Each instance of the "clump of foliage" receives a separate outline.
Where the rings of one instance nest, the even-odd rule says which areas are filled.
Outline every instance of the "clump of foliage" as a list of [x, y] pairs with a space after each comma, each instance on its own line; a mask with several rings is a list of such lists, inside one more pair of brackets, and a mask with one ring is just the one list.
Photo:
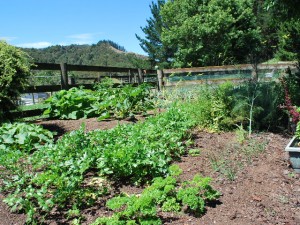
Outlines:
[[49, 104], [48, 108], [45, 110], [44, 115], [48, 115], [51, 117], [57, 117], [61, 119], [72, 119], [87, 118], [95, 116], [95, 111], [92, 106], [97, 100], [97, 99], [93, 91], [80, 88], [75, 88], [75, 87], [68, 90], [62, 90], [56, 93], [51, 97], [44, 102]]
[[88, 118], [98, 116], [100, 121], [101, 120], [113, 117], [119, 119], [133, 116], [136, 114], [143, 113], [150, 109], [153, 109], [153, 104], [150, 93], [150, 87], [146, 84], [139, 85], [137, 88], [130, 85], [126, 85], [117, 87], [113, 87], [113, 83], [108, 79], [104, 79], [102, 83], [97, 84], [94, 91], [81, 88], [72, 88], [67, 91], [63, 90], [58, 92], [50, 98], [45, 101], [49, 104], [49, 108], [43, 113], [52, 117], [57, 117], [61, 119], [71, 119]]
[[96, 86], [96, 93], [98, 100], [92, 107], [97, 110], [98, 115], [100, 115], [99, 119], [105, 119], [111, 117], [120, 118], [120, 119], [133, 116], [136, 114], [143, 113], [150, 109], [153, 109], [153, 102], [151, 101], [150, 88], [149, 84], [142, 84], [137, 87], [133, 87], [130, 85], [126, 85], [114, 88], [113, 89], [113, 85], [106, 81], [104, 84], [100, 83]]
[[234, 106], [232, 110], [232, 115], [237, 116], [244, 118], [241, 122], [244, 127], [248, 127], [248, 133], [251, 134], [251, 130], [262, 130], [266, 129], [271, 130], [277, 130], [284, 125], [285, 116], [283, 112], [279, 110], [278, 111], [279, 107], [283, 102], [282, 88], [280, 84], [276, 82], [267, 82], [269, 83], [247, 81], [236, 87], [233, 94], [234, 102]]
[[9, 149], [18, 150], [29, 152], [35, 149], [38, 149], [46, 143], [52, 142], [53, 137], [53, 133], [45, 129], [38, 125], [33, 124], [21, 123], [4, 123], [0, 128], [0, 150], [5, 150]]
[[234, 118], [231, 116], [231, 112], [233, 105], [234, 100], [232, 96], [234, 89], [233, 83], [225, 83], [221, 85], [213, 87], [206, 86], [202, 87], [200, 94], [192, 101], [188, 104], [183, 104], [184, 109], [194, 118], [196, 122], [199, 127], [215, 131], [230, 129], [239, 121], [239, 118]]
[[52, 209], [77, 211], [91, 205], [101, 197], [109, 192], [107, 178], [126, 181], [135, 184], [144, 183], [155, 177], [167, 175], [170, 163], [184, 152], [185, 147], [188, 143], [182, 142], [190, 137], [187, 131], [193, 124], [189, 117], [177, 107], [155, 117], [148, 118], [145, 122], [132, 125], [121, 125], [109, 130], [98, 130], [87, 133], [84, 132], [84, 127], [77, 131], [72, 132], [65, 135], [55, 143], [50, 143], [39, 148], [31, 154], [18, 151], [4, 151], [0, 158], [0, 162], [5, 172], [0, 174], [4, 184], [0, 189], [7, 195], [4, 201], [15, 211], [21, 211], [26, 213], [28, 222], [41, 221], [40, 215], [47, 216]]
[[177, 212], [182, 210], [183, 206], [187, 206], [187, 211], [198, 216], [205, 212], [205, 202], [214, 201], [220, 197], [220, 193], [212, 188], [210, 185], [211, 178], [207, 177], [201, 177], [200, 175], [196, 175], [191, 181], [186, 181], [181, 184], [178, 178], [182, 171], [178, 166], [174, 165], [170, 167], [171, 172], [166, 178], [158, 177], [154, 179], [152, 184], [145, 189], [140, 195], [133, 195], [129, 196], [125, 194], [110, 199], [107, 203], [107, 207], [112, 210], [117, 211], [110, 217], [106, 217], [98, 218], [92, 225], [119, 224], [163, 224], [158, 215], [158, 211], [171, 212]]
[[248, 58], [260, 44], [261, 34], [261, 30], [257, 23], [257, 19], [252, 9], [254, 6], [254, 2], [245, 0], [215, 1], [209, 1], [175, 0], [166, 2], [160, 12], [165, 29], [162, 30], [161, 37], [163, 45], [176, 49], [173, 58], [173, 66], [177, 67], [218, 65], [242, 63], [247, 62]]
[[193, 117], [200, 129], [206, 129], [212, 131], [231, 130], [236, 128], [237, 124], [242, 124], [243, 127], [247, 127], [250, 134], [252, 130], [258, 129], [259, 130], [267, 129], [275, 130], [284, 125], [284, 120], [285, 116], [283, 112], [277, 109], [283, 101], [283, 96], [280, 94], [282, 90], [281, 85], [275, 82], [271, 82], [267, 83], [247, 81], [238, 85], [233, 85], [233, 83], [229, 82], [214, 86], [206, 86], [200, 87], [201, 90], [198, 95], [190, 99], [188, 103], [183, 103], [182, 108]]
[[23, 52], [19, 49], [8, 44], [6, 42], [0, 41], [0, 122], [4, 120], [8, 115], [11, 109], [15, 108], [15, 102], [20, 94], [25, 88], [27, 84], [27, 79], [30, 74], [30, 70], [31, 64], [28, 55]]

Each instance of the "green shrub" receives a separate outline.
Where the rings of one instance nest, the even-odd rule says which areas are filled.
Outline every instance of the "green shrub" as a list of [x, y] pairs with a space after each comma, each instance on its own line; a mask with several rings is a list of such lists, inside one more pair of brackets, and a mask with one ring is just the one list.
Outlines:
[[196, 123], [199, 127], [215, 131], [232, 129], [235, 123], [237, 123], [239, 118], [237, 117], [232, 117], [231, 112], [233, 105], [233, 96], [234, 88], [233, 83], [227, 82], [226, 83], [216, 86], [211, 87], [207, 86], [201, 87], [201, 91], [195, 100], [188, 103], [183, 103], [182, 105], [188, 114], [191, 114]]
[[29, 61], [29, 57], [23, 52], [17, 48], [7, 44], [6, 42], [0, 41], [0, 122], [4, 120], [5, 118], [9, 116], [9, 111], [15, 107], [15, 102], [20, 94], [25, 88], [27, 84], [27, 79], [30, 74], [30, 70], [31, 64]]
[[250, 119], [251, 121], [251, 129], [262, 130], [266, 129], [271, 130], [275, 130], [282, 126], [284, 122], [285, 117], [283, 112], [279, 108], [280, 105], [283, 104], [283, 96], [282, 89], [279, 83], [273, 82], [264, 83], [265, 82], [246, 82], [236, 87], [235, 91], [233, 95], [234, 102], [232, 110], [232, 117], [240, 117], [240, 121], [243, 122], [244, 127], [248, 127], [250, 130]]
[[146, 84], [142, 84], [137, 87], [134, 87], [130, 85], [126, 85], [113, 88], [111, 83], [106, 80], [103, 85], [102, 82], [96, 86], [96, 94], [99, 100], [93, 106], [97, 111], [98, 115], [100, 115], [99, 120], [105, 119], [111, 117], [111, 116], [120, 119], [133, 116], [136, 114], [143, 113], [150, 109], [153, 109], [153, 104], [150, 93], [150, 86]]
[[282, 110], [279, 110], [279, 106], [283, 103], [283, 92], [280, 83], [274, 82], [254, 82], [248, 81], [237, 85], [227, 82], [217, 86], [204, 86], [200, 87], [201, 91], [196, 90], [200, 94], [195, 98], [188, 102], [181, 103], [181, 106], [186, 113], [190, 114], [196, 124], [201, 128], [207, 129], [212, 131], [229, 130], [236, 128], [236, 126], [242, 124], [243, 127], [248, 127], [250, 129], [262, 130], [266, 129], [271, 130], [277, 130], [284, 125], [286, 118]]

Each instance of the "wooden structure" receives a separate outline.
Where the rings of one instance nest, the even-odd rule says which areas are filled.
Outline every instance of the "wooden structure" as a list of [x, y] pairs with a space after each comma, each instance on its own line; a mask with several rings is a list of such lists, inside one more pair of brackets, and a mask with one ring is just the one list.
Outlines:
[[[70, 71], [93, 72], [104, 72], [125, 73], [128, 75], [113, 75], [109, 77], [119, 79], [126, 77], [128, 78], [128, 82], [137, 85], [143, 83], [145, 79], [146, 72], [148, 77], [156, 78], [156, 82], [152, 83], [157, 86], [158, 91], [162, 91], [165, 86], [173, 85], [167, 82], [169, 77], [174, 74], [184, 76], [189, 73], [207, 73], [207, 72], [224, 74], [231, 71], [248, 71], [252, 72], [254, 68], [251, 64], [220, 66], [200, 67], [190, 68], [170, 69], [158, 70], [145, 70], [137, 68], [129, 68], [109, 67], [97, 66], [75, 65], [71, 65], [64, 63], [58, 64], [36, 63], [32, 70], [55, 70], [61, 72], [61, 85], [52, 85], [34, 86], [28, 87], [25, 93], [48, 92], [53, 92], [78, 86], [73, 78], [69, 79], [68, 72]], [[285, 63], [269, 64], [261, 64], [257, 65], [257, 70], [284, 70], [288, 68], [293, 69], [297, 68], [295, 62], [283, 62]], [[221, 78], [209, 81], [212, 83], [220, 83], [229, 80], [233, 82], [240, 82], [244, 80], [240, 78]], [[42, 109], [21, 112], [20, 116], [23, 117], [39, 115], [42, 113]], [[97, 77], [83, 77], [79, 79], [91, 79], [101, 81], [101, 76]], [[93, 84], [86, 84], [84, 85], [79, 85], [86, 88], [92, 88]], [[194, 81], [195, 84], [199, 84], [207, 82], [207, 80]], [[184, 84], [193, 83], [193, 82], [187, 80]], [[20, 114], [19, 112], [15, 114]]]

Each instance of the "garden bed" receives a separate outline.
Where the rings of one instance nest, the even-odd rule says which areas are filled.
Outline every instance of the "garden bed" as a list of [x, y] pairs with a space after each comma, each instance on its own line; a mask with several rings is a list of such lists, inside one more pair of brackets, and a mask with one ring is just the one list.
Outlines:
[[[207, 208], [207, 212], [201, 218], [195, 218], [193, 215], [169, 213], [161, 213], [161, 218], [165, 224], [300, 224], [300, 179], [299, 175], [294, 173], [290, 167], [285, 154], [284, 149], [290, 138], [271, 133], [263, 133], [259, 135], [254, 135], [255, 144], [246, 142], [243, 144], [237, 144], [236, 135], [234, 132], [215, 134], [198, 131], [193, 131], [194, 143], [191, 148], [200, 150], [200, 154], [196, 156], [187, 155], [183, 156], [181, 162], [176, 163], [183, 169], [182, 180], [190, 179], [197, 173], [213, 178], [212, 185], [216, 190], [220, 191], [222, 195], [218, 202], [216, 202]], [[118, 121], [112, 120], [99, 122], [94, 119], [86, 119], [84, 120], [74, 120], [64, 121], [60, 120], [44, 121], [37, 122], [46, 128], [56, 130], [60, 135], [71, 130], [78, 129], [83, 122], [86, 124], [86, 131], [97, 129], [108, 129], [120, 123], [131, 123], [136, 122], [126, 120]], [[0, 204], [0, 212], [1, 224], [5, 225], [12, 224], [24, 224], [27, 216], [20, 214], [10, 213], [8, 207], [1, 200]], [[88, 224], [94, 221], [97, 217], [112, 214], [105, 206], [105, 202], [99, 202], [91, 208], [87, 208], [81, 212], [86, 219], [82, 224]], [[119, 184], [120, 186], [112, 187], [113, 191], [111, 195], [118, 192], [135, 193], [140, 193], [143, 189], [130, 186]], [[48, 224], [70, 224], [71, 220], [67, 221], [57, 212], [45, 221]], [[257, 149], [258, 144], [265, 145], [265, 150]], [[4, 196], [0, 195], [0, 199], [2, 200]], [[138, 120], [144, 118], [139, 116]]]

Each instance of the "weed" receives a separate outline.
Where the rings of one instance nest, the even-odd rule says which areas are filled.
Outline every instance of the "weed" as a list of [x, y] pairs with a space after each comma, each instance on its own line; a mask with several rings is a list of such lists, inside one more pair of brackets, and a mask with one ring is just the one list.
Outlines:
[[189, 155], [195, 157], [200, 155], [201, 151], [200, 149], [190, 149], [188, 152]]
[[237, 124], [238, 129], [236, 129], [235, 134], [236, 134], [236, 138], [238, 142], [238, 143], [242, 144], [248, 139], [247, 132], [243, 127], [243, 125], [242, 123], [239, 127]]

